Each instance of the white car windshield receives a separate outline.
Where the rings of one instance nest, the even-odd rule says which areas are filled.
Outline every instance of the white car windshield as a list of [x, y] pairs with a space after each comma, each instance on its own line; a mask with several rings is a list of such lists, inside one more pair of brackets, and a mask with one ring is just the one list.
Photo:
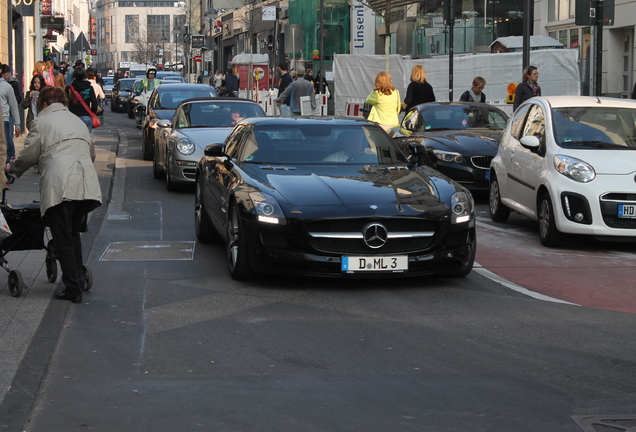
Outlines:
[[556, 143], [561, 147], [589, 149], [636, 149], [636, 109], [612, 107], [566, 107], [552, 109], [553, 124]]

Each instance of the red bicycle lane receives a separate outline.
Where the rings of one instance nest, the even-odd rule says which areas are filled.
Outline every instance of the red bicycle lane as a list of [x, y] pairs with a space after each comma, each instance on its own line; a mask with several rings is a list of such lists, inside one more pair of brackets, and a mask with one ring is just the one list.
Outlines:
[[538, 232], [525, 232], [513, 229], [504, 229], [489, 224], [477, 223], [477, 245], [476, 267], [480, 266], [503, 279], [534, 292], [563, 301], [583, 306], [632, 313], [636, 313], [636, 243], [612, 243], [598, 242], [590, 238], [578, 237], [564, 243], [562, 248], [547, 248], [540, 243]]

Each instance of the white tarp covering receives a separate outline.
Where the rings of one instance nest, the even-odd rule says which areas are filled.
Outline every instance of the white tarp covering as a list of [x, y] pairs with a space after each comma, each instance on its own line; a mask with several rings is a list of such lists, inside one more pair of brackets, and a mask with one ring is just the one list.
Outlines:
[[257, 64], [268, 65], [269, 63], [268, 54], [254, 54], [242, 53], [234, 56], [230, 63], [233, 64]]
[[[520, 83], [522, 72], [522, 52], [483, 54], [454, 56], [454, 90], [452, 100], [457, 101], [463, 92], [469, 89], [475, 76], [483, 76], [487, 82], [484, 92], [489, 102], [498, 105], [505, 104], [508, 83]], [[373, 89], [375, 76], [384, 69], [385, 59], [384, 55], [366, 55], [336, 54], [334, 60], [334, 110], [336, 115], [344, 115], [348, 100], [364, 100]], [[531, 64], [537, 66], [539, 73], [539, 83], [543, 95], [580, 95], [580, 79], [577, 49], [560, 49], [558, 50], [536, 50], [531, 52]], [[421, 64], [425, 68], [428, 82], [432, 85], [437, 101], [449, 101], [449, 56], [438, 56], [426, 59], [414, 59], [397, 55], [390, 55], [390, 72], [394, 85], [398, 90], [403, 101], [409, 83], [411, 70], [414, 65]]]

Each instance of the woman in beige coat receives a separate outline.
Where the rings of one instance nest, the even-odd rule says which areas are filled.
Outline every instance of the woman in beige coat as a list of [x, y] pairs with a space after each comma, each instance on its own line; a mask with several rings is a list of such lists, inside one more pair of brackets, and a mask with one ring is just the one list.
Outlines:
[[37, 164], [41, 172], [40, 191], [40, 211], [50, 228], [63, 275], [63, 284], [55, 292], [56, 298], [69, 300], [76, 304], [81, 302], [85, 281], [82, 275], [83, 260], [81, 246], [80, 231], [85, 224], [87, 213], [101, 205], [101, 190], [97, 174], [93, 164], [95, 152], [90, 134], [83, 121], [68, 110], [68, 99], [63, 89], [47, 85], [40, 93], [38, 101], [40, 110], [25, 141], [25, 146], [16, 159], [11, 162], [11, 171], [19, 177], [29, 168]]

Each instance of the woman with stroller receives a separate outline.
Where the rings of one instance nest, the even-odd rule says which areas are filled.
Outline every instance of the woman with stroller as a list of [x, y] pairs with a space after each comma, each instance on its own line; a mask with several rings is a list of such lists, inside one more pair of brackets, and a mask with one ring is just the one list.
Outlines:
[[73, 303], [81, 303], [83, 290], [86, 283], [83, 273], [83, 259], [80, 232], [84, 227], [88, 213], [101, 205], [101, 190], [97, 174], [93, 164], [95, 157], [95, 149], [89, 132], [83, 121], [68, 109], [69, 102], [66, 93], [60, 87], [46, 86], [40, 91], [38, 102], [40, 110], [26, 138], [24, 148], [10, 164], [10, 172], [19, 177], [33, 165], [38, 164], [41, 171], [40, 190], [40, 211], [51, 231], [62, 273], [62, 283], [55, 291], [55, 298], [69, 300]]

